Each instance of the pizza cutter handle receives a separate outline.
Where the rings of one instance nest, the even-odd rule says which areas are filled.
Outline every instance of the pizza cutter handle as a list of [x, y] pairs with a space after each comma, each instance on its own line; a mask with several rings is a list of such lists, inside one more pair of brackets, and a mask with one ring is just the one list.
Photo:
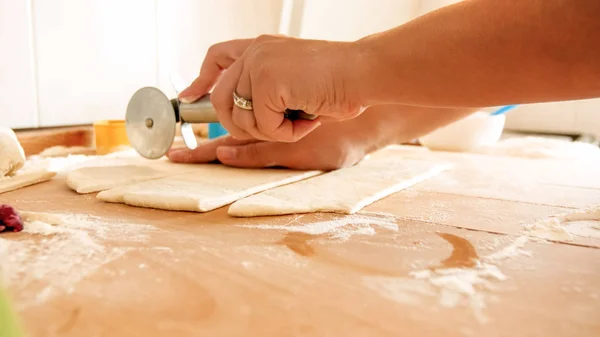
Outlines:
[[[210, 100], [210, 94], [208, 94], [193, 103], [183, 103], [176, 99], [171, 100], [176, 113], [176, 118], [178, 122], [195, 123], [220, 123], [216, 112]], [[311, 120], [317, 119], [317, 115], [308, 114], [301, 110], [293, 110], [287, 109], [284, 114], [287, 119], [294, 120], [300, 119]]]
[[217, 114], [210, 100], [210, 94], [208, 94], [193, 103], [182, 103], [176, 98], [171, 100], [176, 113], [176, 117], [177, 121], [189, 123], [219, 123]]

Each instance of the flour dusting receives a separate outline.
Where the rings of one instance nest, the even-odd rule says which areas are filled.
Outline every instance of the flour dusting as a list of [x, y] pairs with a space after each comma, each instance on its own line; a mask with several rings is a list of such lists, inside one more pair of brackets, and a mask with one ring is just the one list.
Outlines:
[[522, 249], [529, 240], [525, 235], [517, 238], [507, 246], [475, 261], [475, 266], [467, 268], [438, 268], [416, 269], [409, 273], [409, 277], [391, 277], [369, 276], [363, 277], [363, 283], [369, 288], [386, 298], [400, 303], [412, 305], [425, 305], [428, 298], [435, 298], [438, 305], [443, 307], [450, 308], [461, 306], [466, 306], [470, 307], [476, 320], [483, 325], [490, 320], [485, 314], [486, 302], [494, 288], [496, 283], [509, 279], [499, 267], [498, 262], [521, 256], [531, 256], [531, 252]]
[[573, 211], [567, 213], [546, 218], [524, 226], [525, 232], [530, 235], [549, 240], [566, 241], [574, 241], [576, 236], [592, 238], [600, 238], [600, 205], [596, 205], [590, 207]]
[[571, 159], [591, 161], [600, 161], [600, 148], [592, 144], [575, 141], [567, 141], [559, 139], [552, 139], [544, 137], [520, 137], [518, 138], [512, 138], [503, 140], [493, 145], [475, 150], [473, 152], [499, 156], [519, 157], [543, 159], [543, 158], [562, 159]]
[[57, 157], [37, 155], [28, 157], [22, 169], [23, 173], [39, 170], [46, 170], [51, 172], [55, 172], [60, 175], [65, 174], [69, 171], [88, 166], [106, 166], [115, 165], [129, 158], [137, 158], [140, 156], [132, 149], [128, 149], [126, 150], [120, 151], [101, 156], [97, 155], [71, 154], [64, 157]]
[[[31, 212], [20, 212], [25, 224], [23, 232], [18, 234], [3, 236], [0, 240], [0, 281], [6, 286], [15, 290], [17, 309], [21, 310], [41, 304], [62, 293], [71, 293], [80, 281], [106, 264], [121, 257], [131, 249], [126, 243], [144, 242], [154, 227], [147, 225], [105, 221], [92, 216], [81, 214], [55, 214]], [[104, 241], [117, 241], [122, 242], [118, 247], [110, 248], [103, 245]]]
[[380, 214], [366, 213], [346, 216], [332, 215], [334, 218], [330, 220], [304, 223], [300, 223], [301, 216], [297, 216], [285, 225], [242, 225], [239, 227], [273, 230], [283, 230], [291, 232], [297, 232], [315, 235], [328, 234], [331, 239], [343, 242], [348, 240], [354, 236], [372, 236], [376, 234], [375, 226], [377, 227], [392, 231], [398, 231], [398, 226], [394, 217], [386, 214]]
[[530, 256], [533, 254], [529, 251], [523, 250], [522, 248], [530, 239], [526, 236], [520, 236], [512, 242], [512, 243], [501, 250], [493, 253], [485, 257], [484, 259], [491, 262], [503, 260], [513, 257], [516, 257], [521, 255], [526, 256]]

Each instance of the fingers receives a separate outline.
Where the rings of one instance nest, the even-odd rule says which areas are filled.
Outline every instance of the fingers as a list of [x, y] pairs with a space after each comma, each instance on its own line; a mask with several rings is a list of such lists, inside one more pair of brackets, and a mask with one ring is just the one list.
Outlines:
[[245, 140], [243, 141], [237, 140], [229, 136], [223, 136], [199, 144], [197, 148], [193, 150], [190, 150], [186, 148], [178, 148], [169, 150], [166, 155], [172, 162], [183, 163], [208, 163], [217, 160], [217, 148], [220, 146], [231, 146], [248, 144], [251, 141]]
[[295, 153], [291, 150], [291, 144], [270, 142], [256, 142], [243, 145], [231, 146], [221, 146], [217, 148], [217, 157], [220, 162], [226, 165], [237, 167], [254, 168], [272, 167], [277, 166], [293, 167]]
[[255, 132], [261, 135], [260, 139], [283, 142], [296, 142], [318, 127], [321, 123], [319, 119], [311, 120], [293, 120], [286, 119], [284, 113], [287, 107], [281, 99], [273, 98], [278, 96], [272, 94], [263, 84], [252, 88], [253, 92], [253, 101], [254, 115], [255, 119], [254, 124]]
[[243, 53], [254, 39], [240, 39], [216, 44], [210, 47], [202, 64], [199, 76], [194, 81], [191, 85], [179, 94], [179, 99], [185, 103], [192, 103], [208, 93], [216, 83], [223, 71], [231, 66], [236, 60], [240, 58]]
[[247, 132], [238, 126], [236, 124], [233, 120], [233, 115], [232, 115], [234, 106], [233, 99], [233, 92], [235, 91], [238, 84], [243, 64], [242, 60], [240, 60], [231, 65], [230, 67], [221, 78], [213, 91], [211, 97], [211, 101], [218, 115], [219, 121], [232, 137], [239, 139], [253, 139], [253, 137]]
[[[271, 141], [271, 138], [264, 134], [259, 130], [255, 116], [255, 110], [246, 110], [239, 107], [234, 104], [232, 111], [232, 120], [235, 125], [246, 132], [251, 136], [256, 139], [267, 141]], [[246, 68], [244, 68], [238, 81], [235, 91], [240, 97], [251, 100], [253, 96], [250, 73], [249, 75]], [[257, 102], [253, 100], [253, 106]]]

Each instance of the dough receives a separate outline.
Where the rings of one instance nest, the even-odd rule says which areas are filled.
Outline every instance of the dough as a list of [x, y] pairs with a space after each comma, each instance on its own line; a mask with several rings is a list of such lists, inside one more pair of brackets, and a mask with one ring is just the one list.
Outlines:
[[195, 170], [190, 173], [174, 175], [154, 180], [146, 181], [101, 192], [97, 196], [101, 201], [123, 203], [134, 206], [171, 210], [207, 212], [231, 203], [240, 198], [278, 186], [294, 182], [320, 174], [320, 171], [300, 171], [280, 169], [240, 169], [217, 164], [194, 164]]
[[57, 146], [52, 146], [54, 147], [46, 148], [37, 155], [42, 158], [65, 157], [69, 155], [96, 155], [96, 150], [91, 147], [75, 146], [71, 147]]
[[0, 193], [2, 193], [14, 190], [36, 184], [47, 181], [53, 178], [56, 174], [55, 172], [51, 172], [46, 170], [33, 170], [31, 171], [23, 172], [13, 176], [9, 176], [0, 178]]
[[25, 160], [25, 155], [23, 149], [18, 140], [13, 130], [5, 127], [0, 127], [0, 177], [10, 176], [15, 174], [16, 171], [23, 167]]
[[334, 171], [314, 178], [289, 185], [280, 187], [239, 200], [231, 205], [229, 209], [229, 216], [245, 217], [315, 212], [323, 211], [350, 214], [355, 213], [364, 207], [378, 200], [433, 176], [449, 168], [450, 165], [437, 162], [412, 160], [407, 159], [371, 158], [362, 162], [355, 166]]
[[[197, 165], [187, 164], [179, 164], [163, 161], [155, 161], [137, 160], [138, 163], [146, 163], [144, 164], [84, 167], [68, 172], [66, 180], [67, 186], [81, 194], [97, 192], [135, 183], [193, 171], [197, 169]], [[132, 160], [125, 159], [120, 162], [132, 162]]]
[[148, 166], [130, 165], [125, 166], [93, 167], [86, 167], [78, 169], [68, 173], [66, 183], [72, 189], [81, 194], [96, 192], [141, 181], [149, 180], [164, 177], [167, 173], [154, 169]]

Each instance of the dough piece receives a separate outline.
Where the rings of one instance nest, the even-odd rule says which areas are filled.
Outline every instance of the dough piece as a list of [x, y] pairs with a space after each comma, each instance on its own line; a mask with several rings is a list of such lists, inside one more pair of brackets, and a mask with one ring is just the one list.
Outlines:
[[433, 176], [449, 168], [450, 165], [437, 162], [423, 161], [396, 158], [388, 159], [367, 159], [353, 167], [338, 170], [307, 180], [298, 183], [277, 188], [239, 200], [230, 206], [228, 213], [232, 216], [245, 217], [316, 212], [331, 212], [349, 214], [353, 214], [368, 205], [378, 200]]
[[149, 166], [133, 165], [128, 165], [124, 166], [94, 167], [86, 167], [78, 169], [68, 173], [66, 181], [67, 185], [78, 193], [82, 194], [96, 192], [137, 182], [164, 177], [167, 173], [156, 170]]
[[95, 155], [96, 153], [95, 148], [91, 147], [75, 146], [71, 147], [59, 146], [52, 146], [54, 147], [46, 148], [37, 155], [42, 158], [65, 157], [71, 155]]
[[196, 169], [196, 165], [186, 164], [177, 164], [164, 161], [155, 161], [142, 165], [124, 165], [106, 166], [84, 167], [72, 171], [67, 174], [66, 184], [72, 189], [81, 194], [97, 192], [135, 183], [143, 181], [151, 180], [173, 175], [192, 171]]
[[238, 199], [278, 186], [294, 182], [320, 174], [320, 171], [301, 171], [278, 169], [239, 169], [216, 164], [197, 164], [194, 172], [170, 176], [159, 179], [147, 181], [102, 192], [97, 195], [99, 199], [108, 202], [119, 202], [134, 206], [171, 210], [205, 212], [213, 210], [231, 203]]
[[4, 177], [0, 178], [0, 193], [2, 193], [14, 190], [36, 184], [47, 181], [53, 178], [56, 174], [55, 172], [51, 172], [46, 170], [35, 170], [21, 173], [13, 176]]
[[16, 135], [12, 129], [4, 127], [0, 127], [0, 177], [9, 176], [14, 175], [16, 171], [23, 167], [25, 160], [25, 156], [24, 151], [16, 136]]

